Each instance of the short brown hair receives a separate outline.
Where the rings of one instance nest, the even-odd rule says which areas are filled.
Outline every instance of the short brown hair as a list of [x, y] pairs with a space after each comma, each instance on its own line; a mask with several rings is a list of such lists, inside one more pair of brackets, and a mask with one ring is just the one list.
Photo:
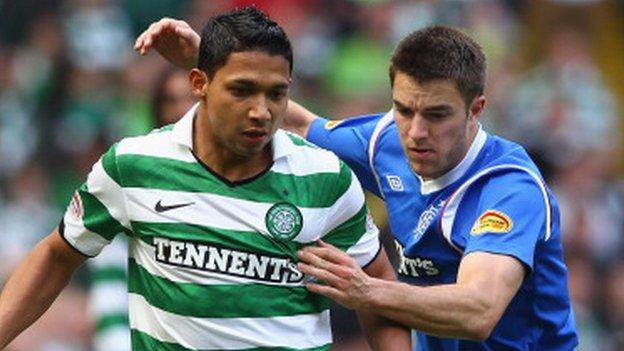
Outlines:
[[468, 107], [474, 98], [483, 94], [485, 83], [486, 59], [481, 47], [471, 38], [460, 30], [445, 26], [436, 25], [424, 28], [420, 30], [413, 32], [399, 42], [392, 56], [389, 71], [391, 85], [393, 85], [395, 76], [398, 72], [404, 73], [421, 83], [439, 79], [454, 81]]

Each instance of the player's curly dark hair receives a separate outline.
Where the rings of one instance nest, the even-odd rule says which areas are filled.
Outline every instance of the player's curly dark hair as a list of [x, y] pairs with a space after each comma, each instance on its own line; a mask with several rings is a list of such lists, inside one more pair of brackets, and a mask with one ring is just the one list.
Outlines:
[[413, 32], [399, 42], [391, 59], [389, 73], [392, 86], [397, 72], [403, 72], [420, 83], [424, 83], [439, 79], [454, 81], [467, 106], [469, 106], [474, 98], [483, 94], [486, 76], [486, 59], [481, 47], [471, 38], [460, 30], [445, 26], [436, 25]]
[[293, 57], [291, 44], [284, 30], [275, 22], [257, 8], [249, 6], [212, 17], [202, 30], [200, 47], [199, 51], [198, 68], [207, 73], [211, 79], [219, 68], [225, 65], [230, 53], [256, 50], [265, 52], [271, 55], [280, 55], [287, 59], [290, 65], [290, 69], [292, 73]]

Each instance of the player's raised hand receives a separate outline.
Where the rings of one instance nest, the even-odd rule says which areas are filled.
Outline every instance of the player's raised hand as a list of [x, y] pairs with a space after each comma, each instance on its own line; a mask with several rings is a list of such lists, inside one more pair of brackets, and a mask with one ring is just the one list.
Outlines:
[[200, 37], [185, 21], [168, 18], [164, 18], [153, 23], [137, 38], [134, 48], [142, 55], [147, 54], [151, 48], [155, 49], [167, 60], [177, 66], [186, 69], [190, 69], [196, 66], [200, 41]]
[[346, 307], [354, 309], [358, 309], [365, 308], [367, 302], [370, 297], [372, 286], [374, 279], [366, 274], [359, 266], [355, 260], [342, 251], [333, 246], [322, 241], [318, 241], [318, 246], [308, 246], [298, 252], [298, 256], [300, 260], [298, 267], [302, 272], [318, 279], [323, 284], [313, 283], [309, 283], [305, 286], [311, 291], [326, 296]]

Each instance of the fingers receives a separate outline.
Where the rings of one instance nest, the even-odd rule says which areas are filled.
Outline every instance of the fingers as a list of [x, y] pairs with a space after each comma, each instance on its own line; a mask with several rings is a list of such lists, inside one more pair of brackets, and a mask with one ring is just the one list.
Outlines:
[[314, 283], [310, 283], [305, 286], [310, 291], [325, 296], [335, 301], [340, 301], [344, 298], [344, 293], [330, 286], [326, 285], [318, 284]]
[[137, 38], [135, 42], [134, 49], [138, 51], [142, 55], [146, 55], [156, 42], [158, 42], [167, 33], [174, 33], [182, 37], [187, 40], [192, 40], [195, 33], [185, 21], [168, 18], [163, 18], [160, 20], [153, 23], [142, 33]]
[[318, 255], [312, 250], [301, 250], [298, 254], [300, 261], [298, 265], [299, 269], [304, 273], [314, 277], [321, 281], [338, 288], [344, 288], [345, 282], [351, 279], [354, 273], [352, 268], [348, 265], [338, 264], [326, 259], [327, 255], [324, 256]]
[[325, 243], [321, 241], [317, 241], [319, 246], [308, 246], [299, 251], [300, 254], [304, 255], [304, 256], [308, 254], [316, 256], [333, 263], [341, 266], [345, 266], [352, 267], [357, 264], [351, 257], [344, 252], [329, 244]]
[[199, 36], [186, 22], [182, 21], [179, 21], [182, 23], [174, 28], [175, 32], [180, 38], [185, 40], [191, 43], [196, 43], [197, 46], [199, 46], [200, 37]]
[[339, 286], [341, 282], [341, 278], [335, 274], [331, 271], [325, 268], [320, 268], [316, 266], [300, 262], [297, 266], [299, 270], [307, 275], [312, 276], [325, 283], [332, 286]]

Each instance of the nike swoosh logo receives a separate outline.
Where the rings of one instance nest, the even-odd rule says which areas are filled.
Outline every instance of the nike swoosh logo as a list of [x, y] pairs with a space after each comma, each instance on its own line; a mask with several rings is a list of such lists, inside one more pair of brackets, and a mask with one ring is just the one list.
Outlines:
[[162, 205], [162, 200], [159, 200], [154, 207], [155, 211], [159, 213], [175, 209], [192, 205], [195, 203], [193, 202], [170, 205]]

